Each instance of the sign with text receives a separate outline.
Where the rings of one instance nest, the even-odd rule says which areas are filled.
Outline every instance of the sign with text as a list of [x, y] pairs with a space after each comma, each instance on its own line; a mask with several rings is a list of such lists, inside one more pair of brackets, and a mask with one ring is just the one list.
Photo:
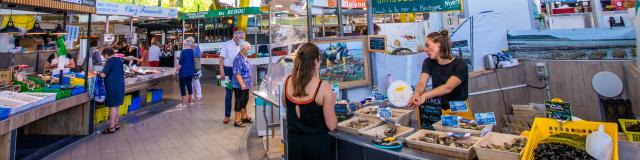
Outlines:
[[576, 0], [541, 0], [541, 3], [552, 3], [559, 2], [570, 3], [574, 3], [578, 1]]
[[466, 101], [449, 101], [450, 110], [453, 112], [468, 112], [468, 107]]
[[96, 14], [109, 15], [134, 16], [147, 17], [170, 18], [176, 18], [178, 11], [175, 9], [169, 8], [155, 7], [149, 6], [133, 5], [113, 3], [97, 2], [96, 5]]
[[373, 8], [373, 13], [376, 14], [401, 13], [428, 12], [450, 11], [455, 10], [462, 10], [461, 0], [373, 0], [371, 1]]
[[94, 7], [96, 4], [96, 0], [58, 0], [58, 1], [77, 4], [88, 6]]
[[488, 112], [484, 113], [478, 113], [474, 114], [474, 118], [475, 118], [477, 124], [480, 125], [495, 125], [497, 124], [496, 119], [494, 113], [495, 112]]
[[[341, 4], [343, 8], [366, 8], [366, 0], [342, 0]], [[328, 0], [328, 7], [330, 7], [332, 8], [337, 6], [337, 0]]]
[[562, 120], [570, 121], [572, 120], [571, 103], [561, 102], [545, 101], [545, 107], [547, 112], [546, 115], [547, 118], [552, 118]]
[[454, 127], [459, 127], [458, 115], [443, 115], [441, 119], [442, 119], [441, 122], [443, 126]]
[[225, 17], [229, 16], [246, 15], [263, 14], [267, 14], [267, 12], [263, 12], [260, 8], [261, 7], [246, 7], [242, 8], [233, 8], [218, 10], [210, 10], [206, 12], [194, 12], [181, 14], [180, 18], [181, 20], [190, 19], [208, 18]]
[[386, 36], [369, 36], [369, 51], [372, 52], [385, 52], [386, 50]]
[[442, 113], [441, 106], [442, 106], [441, 101], [439, 98], [434, 98], [432, 99], [427, 99], [425, 103], [421, 105], [417, 108], [418, 116], [418, 127], [421, 129], [435, 130], [434, 129], [432, 125], [438, 121], [440, 121]]

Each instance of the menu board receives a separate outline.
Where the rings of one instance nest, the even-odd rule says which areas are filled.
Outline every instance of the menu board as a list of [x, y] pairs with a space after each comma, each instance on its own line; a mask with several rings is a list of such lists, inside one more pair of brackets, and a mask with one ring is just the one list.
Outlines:
[[545, 107], [547, 112], [546, 115], [547, 118], [552, 118], [562, 120], [571, 121], [572, 119], [571, 107], [570, 103], [562, 102], [545, 101]]
[[433, 98], [435, 99], [430, 99], [426, 101], [422, 106], [417, 107], [418, 117], [418, 127], [421, 129], [425, 129], [434, 130], [433, 126], [432, 125], [437, 122], [440, 121], [442, 114], [442, 109], [441, 111], [442, 106], [441, 102], [439, 98]]
[[386, 36], [369, 36], [369, 51], [372, 52], [385, 52], [386, 50]]

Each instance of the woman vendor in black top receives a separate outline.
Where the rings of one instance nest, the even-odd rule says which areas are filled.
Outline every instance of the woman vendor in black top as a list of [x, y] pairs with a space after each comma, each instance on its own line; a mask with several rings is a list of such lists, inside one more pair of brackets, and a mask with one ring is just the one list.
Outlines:
[[[464, 102], [468, 105], [467, 99], [468, 97], [468, 71], [466, 63], [461, 59], [454, 58], [451, 52], [451, 47], [448, 30], [442, 30], [444, 31], [430, 33], [426, 39], [427, 55], [428, 53], [429, 58], [424, 60], [422, 67], [422, 72], [414, 94], [409, 103], [413, 106], [421, 105], [425, 103], [425, 101], [436, 99], [441, 105], [442, 115], [456, 115], [468, 119], [473, 119], [473, 115], [469, 107], [467, 112], [451, 112], [449, 105], [449, 102], [454, 101], [460, 101]], [[432, 89], [427, 91], [423, 91], [429, 78], [432, 78]]]

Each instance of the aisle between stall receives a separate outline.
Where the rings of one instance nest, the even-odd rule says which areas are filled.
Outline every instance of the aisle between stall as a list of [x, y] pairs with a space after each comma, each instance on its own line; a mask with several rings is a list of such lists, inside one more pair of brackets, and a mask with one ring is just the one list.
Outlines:
[[[163, 89], [153, 89], [157, 84], [164, 80], [170, 79], [174, 74], [174, 67], [154, 67], [142, 66], [139, 64], [127, 64], [125, 68], [125, 97], [124, 104], [119, 107], [119, 113], [122, 118], [126, 119], [128, 114], [134, 114], [140, 111], [146, 110], [158, 102], [167, 103], [163, 98]], [[97, 2], [96, 6], [97, 14], [106, 16], [105, 32], [104, 37], [109, 36], [109, 16], [125, 16], [130, 18], [129, 25], [130, 28], [125, 40], [132, 45], [140, 44], [143, 42], [150, 43], [153, 38], [145, 37], [150, 33], [149, 29], [140, 39], [134, 27], [134, 21], [151, 21], [177, 18], [178, 13], [176, 9], [147, 6], [122, 4], [103, 2]], [[102, 129], [106, 127], [106, 122], [109, 116], [109, 112], [107, 107], [100, 103], [96, 103], [95, 112], [93, 122], [97, 125], [96, 130]], [[105, 38], [102, 44], [108, 47], [113, 42]], [[132, 59], [132, 57], [122, 57], [125, 59]], [[101, 67], [97, 67], [96, 71], [99, 71]], [[161, 42], [166, 42], [163, 38]], [[142, 54], [138, 53], [138, 57]]]

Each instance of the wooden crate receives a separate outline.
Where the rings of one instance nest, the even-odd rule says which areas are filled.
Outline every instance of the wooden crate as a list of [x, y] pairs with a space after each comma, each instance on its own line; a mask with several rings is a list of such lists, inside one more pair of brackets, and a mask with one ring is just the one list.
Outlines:
[[[385, 124], [387, 125], [381, 125], [365, 131], [360, 133], [362, 135], [369, 138], [374, 138], [377, 136], [384, 136], [384, 131], [388, 128], [390, 124]], [[392, 137], [402, 137], [410, 135], [416, 129], [412, 128], [403, 126], [397, 126], [393, 125], [396, 127], [397, 131], [395, 135]]]
[[[475, 159], [476, 155], [475, 151], [472, 147], [465, 149], [454, 147], [436, 144], [424, 142], [418, 139], [423, 136], [427, 133], [432, 133], [442, 135], [447, 135], [443, 132], [435, 131], [420, 129], [415, 133], [406, 138], [405, 142], [408, 146], [410, 148], [424, 152], [440, 155], [457, 159], [465, 159], [470, 160]], [[482, 138], [479, 137], [472, 136], [468, 138], [477, 142]]]
[[[414, 110], [399, 109], [395, 108], [391, 108], [392, 116], [391, 121], [395, 123], [397, 123], [403, 126], [409, 126], [411, 118], [414, 112]], [[354, 112], [354, 114], [358, 116], [374, 118], [379, 118], [375, 115], [371, 114], [366, 114], [374, 109], [374, 106], [368, 106]]]
[[[337, 130], [353, 134], [357, 135], [361, 132], [363, 132], [374, 127], [376, 127], [382, 124], [383, 122], [382, 120], [374, 118], [364, 117], [357, 116], [348, 120], [338, 123]], [[363, 128], [359, 129], [358, 129], [347, 127], [346, 127], [350, 122], [360, 120], [360, 119], [364, 119], [368, 120], [373, 123]]]
[[513, 139], [520, 138], [526, 138], [522, 136], [490, 132], [479, 141], [473, 146], [477, 154], [479, 160], [492, 160], [496, 159], [505, 160], [520, 160], [523, 151], [518, 153], [503, 151], [494, 150], [481, 147], [492, 144], [501, 145], [505, 143], [512, 143]]
[[489, 125], [485, 126], [482, 130], [476, 130], [459, 128], [444, 126], [442, 125], [442, 121], [438, 121], [432, 125], [433, 127], [436, 131], [447, 132], [456, 132], [471, 133], [472, 136], [475, 136], [482, 137], [483, 135], [492, 131], [493, 125]]
[[533, 107], [534, 106], [526, 105], [514, 105], [516, 104], [512, 105], [513, 114], [516, 115], [526, 115], [535, 116], [535, 111]]

